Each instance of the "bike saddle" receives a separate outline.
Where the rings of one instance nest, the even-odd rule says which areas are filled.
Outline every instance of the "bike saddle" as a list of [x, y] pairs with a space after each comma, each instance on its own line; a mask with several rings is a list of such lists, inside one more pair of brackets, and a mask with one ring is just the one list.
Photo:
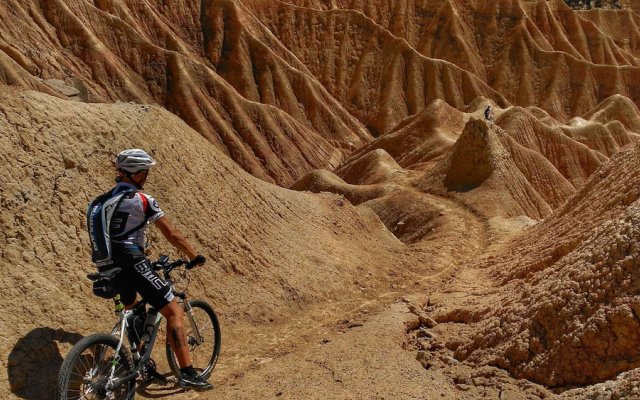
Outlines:
[[121, 267], [118, 267], [104, 271], [90, 274], [87, 275], [87, 278], [93, 281], [96, 281], [100, 279], [113, 279], [122, 269]]

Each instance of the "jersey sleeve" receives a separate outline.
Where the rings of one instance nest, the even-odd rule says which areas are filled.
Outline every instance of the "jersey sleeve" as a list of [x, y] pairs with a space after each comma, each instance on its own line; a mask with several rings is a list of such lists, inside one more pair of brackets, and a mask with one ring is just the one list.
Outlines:
[[144, 197], [142, 200], [144, 204], [146, 201], [145, 216], [149, 223], [153, 223], [165, 215], [165, 214], [161, 209], [158, 203], [152, 196], [142, 193], [140, 195]]

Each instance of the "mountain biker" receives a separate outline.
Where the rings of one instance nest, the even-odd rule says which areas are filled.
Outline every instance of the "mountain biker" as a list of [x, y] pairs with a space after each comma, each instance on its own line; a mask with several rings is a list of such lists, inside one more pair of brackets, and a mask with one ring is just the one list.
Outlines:
[[[115, 196], [124, 192], [111, 217], [107, 237], [111, 247], [111, 259], [104, 263], [97, 263], [99, 270], [110, 269], [117, 265], [123, 269], [114, 279], [114, 285], [127, 309], [132, 309], [136, 305], [137, 292], [152, 306], [160, 312], [167, 320], [167, 340], [175, 354], [181, 368], [178, 383], [181, 387], [190, 387], [205, 391], [214, 387], [199, 375], [192, 365], [184, 329], [184, 313], [174, 296], [170, 287], [153, 269], [150, 261], [146, 259], [144, 251], [145, 233], [148, 224], [154, 223], [166, 239], [177, 249], [186, 255], [194, 265], [204, 264], [206, 260], [203, 256], [198, 254], [160, 208], [156, 200], [152, 197], [141, 192], [151, 167], [157, 163], [142, 149], [128, 149], [119, 153], [115, 161], [116, 173], [116, 186], [103, 196]], [[93, 227], [89, 227], [90, 235], [94, 234]], [[92, 236], [92, 246], [96, 246]]]

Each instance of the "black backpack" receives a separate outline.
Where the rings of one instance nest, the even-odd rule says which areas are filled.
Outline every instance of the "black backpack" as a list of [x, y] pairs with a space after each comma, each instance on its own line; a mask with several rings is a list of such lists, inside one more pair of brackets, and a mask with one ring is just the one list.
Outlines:
[[138, 190], [129, 189], [114, 194], [112, 190], [94, 199], [90, 204], [87, 211], [87, 228], [91, 242], [92, 254], [92, 260], [99, 269], [113, 264], [110, 230], [111, 219], [124, 197]]

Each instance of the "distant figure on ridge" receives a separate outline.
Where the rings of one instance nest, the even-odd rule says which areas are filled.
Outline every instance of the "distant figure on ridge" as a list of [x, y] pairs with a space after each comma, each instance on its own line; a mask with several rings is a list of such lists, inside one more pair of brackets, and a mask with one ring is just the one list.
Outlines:
[[492, 109], [490, 105], [488, 105], [485, 110], [484, 113], [485, 118], [491, 125], [493, 122], [493, 113]]

